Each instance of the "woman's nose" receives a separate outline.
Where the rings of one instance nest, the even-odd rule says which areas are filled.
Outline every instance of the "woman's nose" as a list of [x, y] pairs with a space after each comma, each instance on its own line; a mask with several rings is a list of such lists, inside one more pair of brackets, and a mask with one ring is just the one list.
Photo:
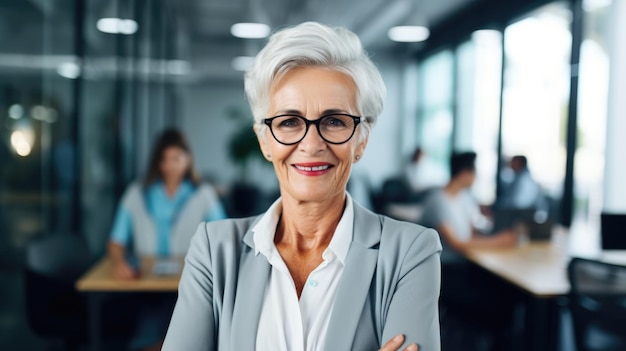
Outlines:
[[305, 136], [298, 145], [300, 149], [304, 151], [313, 152], [320, 150], [325, 149], [327, 145], [323, 138], [321, 136], [318, 130], [315, 125], [309, 125], [308, 128], [309, 128]]

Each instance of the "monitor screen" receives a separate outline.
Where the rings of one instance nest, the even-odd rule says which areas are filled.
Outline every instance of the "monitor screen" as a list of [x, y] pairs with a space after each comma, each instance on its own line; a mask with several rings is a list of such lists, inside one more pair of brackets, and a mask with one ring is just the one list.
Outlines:
[[601, 213], [601, 234], [602, 250], [626, 250], [626, 214], [608, 213]]

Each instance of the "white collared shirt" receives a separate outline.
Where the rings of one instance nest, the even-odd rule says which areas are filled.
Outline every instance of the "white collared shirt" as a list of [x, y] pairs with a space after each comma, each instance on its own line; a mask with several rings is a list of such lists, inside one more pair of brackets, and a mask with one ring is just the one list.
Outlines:
[[256, 253], [264, 255], [272, 267], [265, 294], [257, 332], [256, 351], [323, 351], [338, 284], [343, 271], [347, 254], [352, 240], [354, 211], [351, 197], [346, 192], [346, 207], [329, 244], [322, 254], [323, 262], [310, 273], [299, 300], [296, 292], [295, 285], [287, 267], [274, 244], [274, 237], [282, 209], [281, 199], [277, 200], [253, 228]]

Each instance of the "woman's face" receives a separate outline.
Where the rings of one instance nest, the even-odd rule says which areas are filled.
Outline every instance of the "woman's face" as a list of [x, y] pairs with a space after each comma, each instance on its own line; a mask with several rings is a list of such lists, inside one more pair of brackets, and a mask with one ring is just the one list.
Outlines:
[[159, 166], [165, 182], [181, 181], [190, 167], [190, 158], [187, 152], [182, 148], [175, 146], [171, 146], [164, 149]]
[[[268, 127], [264, 137], [259, 136], [259, 142], [264, 155], [274, 166], [280, 184], [282, 197], [290, 197], [298, 202], [323, 201], [338, 195], [342, 196], [345, 191], [352, 165], [356, 160], [357, 155], [361, 158], [368, 139], [359, 137], [359, 126], [350, 140], [343, 144], [329, 144], [322, 139], [314, 125], [310, 125], [307, 133], [303, 140], [293, 145], [283, 145], [275, 140]], [[300, 115], [309, 120], [315, 120], [330, 112], [359, 115], [356, 105], [356, 86], [350, 77], [340, 72], [318, 67], [304, 67], [291, 70], [281, 76], [273, 83], [270, 95], [269, 117], [287, 113]]]

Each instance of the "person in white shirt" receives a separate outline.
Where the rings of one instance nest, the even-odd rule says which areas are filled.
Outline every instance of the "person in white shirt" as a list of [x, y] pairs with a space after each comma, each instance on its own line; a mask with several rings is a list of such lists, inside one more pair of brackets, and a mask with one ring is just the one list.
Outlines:
[[309, 22], [274, 33], [245, 76], [245, 89], [255, 119], [254, 128], [264, 157], [273, 164], [279, 182], [281, 197], [261, 216], [212, 222], [200, 226], [192, 240], [179, 286], [179, 296], [163, 347], [165, 351], [221, 350], [297, 351], [347, 350], [418, 351], [440, 350], [438, 307], [441, 245], [434, 230], [372, 213], [353, 200], [346, 190], [353, 164], [362, 160], [370, 131], [382, 109], [385, 88], [381, 75], [365, 53], [357, 36], [349, 30]]
[[469, 191], [476, 177], [475, 162], [477, 153], [471, 152], [461, 152], [452, 154], [450, 161], [451, 178], [446, 186], [430, 194], [424, 203], [424, 211], [419, 223], [425, 226], [435, 228], [441, 236], [444, 247], [442, 255], [442, 263], [458, 261], [464, 251], [469, 248], [480, 247], [504, 247], [516, 245], [517, 241], [515, 233], [511, 230], [507, 230], [487, 236], [482, 233], [488, 232], [489, 221], [482, 215], [478, 204], [471, 195]]
[[[461, 152], [452, 154], [450, 161], [451, 179], [445, 187], [430, 193], [424, 204], [424, 212], [419, 223], [425, 226], [435, 228], [441, 236], [444, 249], [441, 256], [442, 270], [441, 305], [446, 316], [466, 315], [462, 319], [468, 319], [480, 325], [488, 325], [492, 345], [488, 350], [503, 350], [510, 349], [507, 338], [512, 308], [510, 298], [499, 286], [468, 262], [464, 255], [467, 250], [474, 248], [483, 248], [514, 247], [517, 243], [516, 235], [511, 229], [488, 235], [482, 234], [489, 231], [490, 222], [482, 215], [478, 204], [469, 191], [476, 177], [475, 162], [477, 155], [473, 152]], [[442, 325], [443, 330], [460, 329], [449, 318], [443, 318]], [[445, 348], [456, 348], [456, 346], [443, 344]]]

